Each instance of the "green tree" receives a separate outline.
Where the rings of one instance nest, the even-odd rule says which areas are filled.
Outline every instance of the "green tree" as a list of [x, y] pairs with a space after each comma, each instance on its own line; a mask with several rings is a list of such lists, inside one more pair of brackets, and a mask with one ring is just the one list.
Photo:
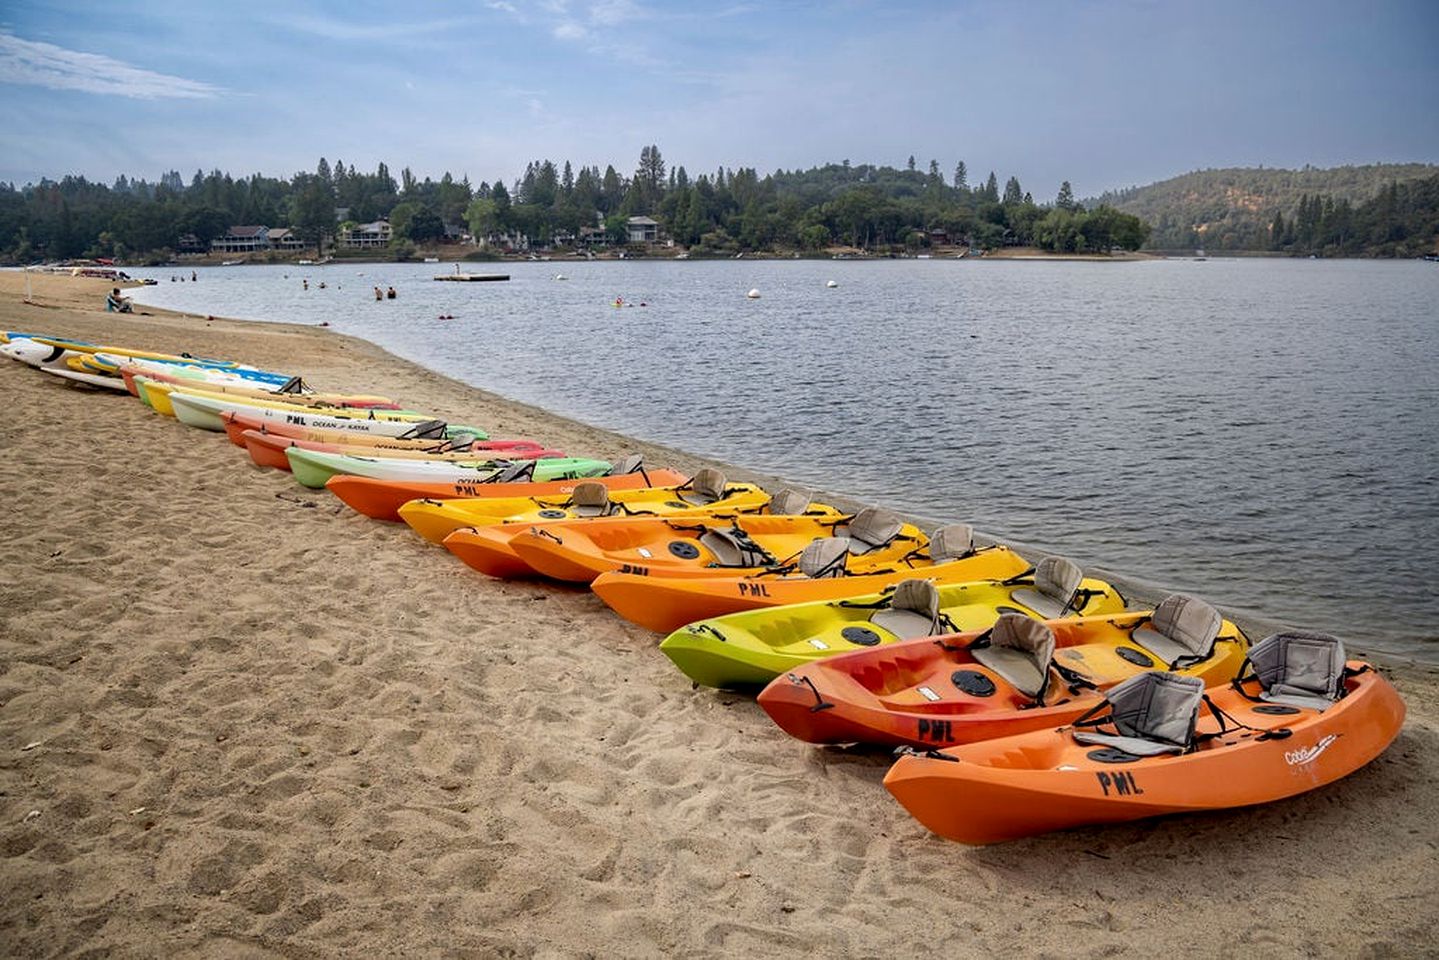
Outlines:
[[1057, 208], [1065, 210], [1071, 210], [1075, 207], [1075, 202], [1071, 185], [1069, 181], [1065, 180], [1061, 184], [1055, 204]]
[[336, 226], [334, 197], [329, 184], [315, 175], [302, 175], [304, 180], [297, 176], [299, 189], [294, 195], [291, 213], [291, 226], [297, 236], [322, 251], [324, 238], [333, 234]]

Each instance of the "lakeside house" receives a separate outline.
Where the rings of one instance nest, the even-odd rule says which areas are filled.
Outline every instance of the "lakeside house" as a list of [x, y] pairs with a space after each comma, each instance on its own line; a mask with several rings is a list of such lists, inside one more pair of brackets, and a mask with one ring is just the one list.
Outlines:
[[290, 228], [271, 228], [268, 232], [267, 237], [269, 248], [273, 250], [290, 251], [306, 250], [310, 245], [293, 233]]
[[229, 228], [225, 234], [212, 240], [210, 248], [212, 252], [227, 253], [249, 253], [269, 250], [268, 227], [261, 225], [236, 225]]
[[659, 223], [652, 218], [645, 216], [632, 216], [626, 221], [628, 243], [654, 243], [658, 241]]
[[388, 220], [382, 218], [370, 223], [351, 226], [340, 231], [338, 242], [340, 247], [350, 249], [384, 248], [389, 246], [392, 236], [392, 229]]

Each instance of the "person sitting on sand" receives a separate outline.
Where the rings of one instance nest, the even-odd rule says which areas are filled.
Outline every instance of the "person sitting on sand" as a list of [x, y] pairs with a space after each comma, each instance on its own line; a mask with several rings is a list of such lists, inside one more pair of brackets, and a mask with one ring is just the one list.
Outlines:
[[113, 288], [111, 293], [106, 297], [106, 312], [119, 312], [128, 313], [132, 312], [132, 301], [128, 298], [122, 297], [119, 288]]

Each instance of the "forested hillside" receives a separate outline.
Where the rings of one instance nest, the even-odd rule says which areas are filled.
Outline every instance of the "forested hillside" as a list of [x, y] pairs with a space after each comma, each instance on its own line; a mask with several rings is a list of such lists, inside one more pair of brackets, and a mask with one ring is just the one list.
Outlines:
[[879, 255], [913, 252], [932, 247], [1032, 245], [1061, 253], [1138, 249], [1148, 232], [1141, 220], [1101, 205], [1087, 209], [1075, 201], [1068, 182], [1059, 185], [1053, 200], [1036, 202], [1014, 176], [1001, 183], [994, 172], [972, 187], [964, 164], [943, 173], [935, 161], [922, 168], [912, 157], [903, 169], [847, 162], [761, 176], [754, 168], [724, 169], [692, 176], [683, 166], [667, 166], [656, 145], [643, 147], [634, 175], [626, 177], [612, 167], [533, 160], [519, 179], [472, 184], [466, 176], [417, 179], [406, 167], [397, 182], [383, 163], [372, 173], [321, 159], [315, 170], [284, 179], [198, 171], [187, 181], [173, 170], [154, 182], [121, 177], [109, 186], [73, 176], [22, 186], [0, 183], [0, 253], [13, 261], [91, 256], [151, 259], [169, 257], [188, 246], [203, 249], [235, 224], [286, 227], [312, 245], [353, 223], [388, 217], [394, 235], [390, 255], [403, 258], [464, 228], [491, 251], [627, 243], [629, 217], [653, 217], [663, 237], [698, 255], [728, 256], [751, 251], [818, 251], [849, 246]]
[[[1408, 256], [1431, 252], [1439, 220], [1432, 201], [1432, 179], [1439, 174], [1439, 166], [1420, 164], [1377, 164], [1319, 169], [1234, 168], [1197, 171], [1157, 183], [1104, 194], [1096, 200], [1139, 217], [1152, 225], [1149, 248], [1266, 251], [1344, 255]], [[1361, 224], [1351, 219], [1362, 208], [1367, 219]]]

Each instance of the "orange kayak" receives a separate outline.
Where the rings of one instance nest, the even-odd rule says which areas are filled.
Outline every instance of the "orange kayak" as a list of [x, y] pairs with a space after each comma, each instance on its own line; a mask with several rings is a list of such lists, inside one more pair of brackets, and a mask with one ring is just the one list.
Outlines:
[[[466, 453], [430, 453], [425, 451], [406, 449], [393, 450], [378, 446], [364, 448], [363, 455], [370, 457], [408, 458], [440, 461], [461, 459], [474, 461], [478, 450], [495, 451], [496, 455], [515, 460], [539, 459], [565, 456], [564, 452], [540, 447], [527, 441], [496, 441], [504, 446], [492, 446], [490, 441], [477, 443]], [[291, 471], [291, 466], [284, 452], [291, 447], [335, 453], [353, 453], [354, 448], [346, 445], [323, 443], [296, 439], [257, 430], [245, 430], [242, 435], [248, 453], [255, 465]]]
[[[396, 482], [346, 475], [337, 475], [326, 481], [326, 488], [357, 512], [378, 519], [400, 522], [399, 509], [404, 503], [418, 499], [438, 500], [475, 497], [546, 496], [570, 494], [580, 479], [521, 483], [480, 483], [469, 480], [445, 482]], [[652, 486], [670, 486], [685, 482], [687, 475], [667, 468], [588, 478], [603, 483], [611, 490], [635, 489]]]
[[536, 524], [510, 538], [509, 549], [534, 571], [554, 579], [589, 583], [601, 574], [614, 570], [658, 577], [711, 577], [720, 569], [740, 576], [795, 562], [806, 546], [819, 538], [849, 537], [859, 554], [851, 559], [851, 566], [877, 567], [923, 550], [928, 540], [917, 528], [884, 511], [871, 508], [850, 517], [828, 509], [827, 516], [790, 516], [756, 515], [677, 519], [620, 517]]
[[926, 557], [916, 557], [865, 573], [817, 578], [795, 571], [780, 573], [762, 571], [745, 576], [656, 577], [617, 571], [602, 573], [590, 584], [593, 591], [619, 615], [632, 622], [660, 633], [669, 633], [689, 623], [748, 610], [838, 599], [879, 592], [902, 580], [918, 577], [934, 581], [937, 585], [1013, 577], [1028, 569], [1028, 563], [1011, 549], [996, 545], [938, 564]]
[[[1137, 628], [1150, 626], [1151, 612], [1133, 612], [1045, 622], [1054, 636], [1052, 664], [1033, 673], [1043, 679], [1042, 697], [1024, 691], [1013, 677], [981, 661], [979, 649], [970, 647], [983, 631], [903, 641], [818, 660], [775, 678], [758, 696], [759, 705], [786, 733], [811, 743], [866, 743], [934, 747], [973, 742], [1066, 724], [1100, 702], [1102, 691], [1139, 673], [1166, 667], [1168, 663], [1133, 640]], [[1235, 624], [1220, 620], [1209, 656], [1178, 671], [1201, 679], [1206, 686], [1227, 682], [1239, 672], [1248, 648], [1248, 640]]]
[[1196, 704], [1196, 726], [1183, 752], [1142, 755], [1080, 739], [1079, 728], [1043, 729], [1021, 735], [900, 757], [885, 777], [884, 786], [923, 825], [942, 836], [968, 844], [987, 844], [1083, 825], [1121, 822], [1162, 815], [1221, 810], [1270, 802], [1312, 790], [1346, 776], [1376, 758], [1398, 736], [1406, 707], [1390, 683], [1366, 664], [1352, 660], [1343, 680], [1344, 696], [1323, 709], [1261, 702], [1257, 680], [1208, 692], [1209, 705]]

